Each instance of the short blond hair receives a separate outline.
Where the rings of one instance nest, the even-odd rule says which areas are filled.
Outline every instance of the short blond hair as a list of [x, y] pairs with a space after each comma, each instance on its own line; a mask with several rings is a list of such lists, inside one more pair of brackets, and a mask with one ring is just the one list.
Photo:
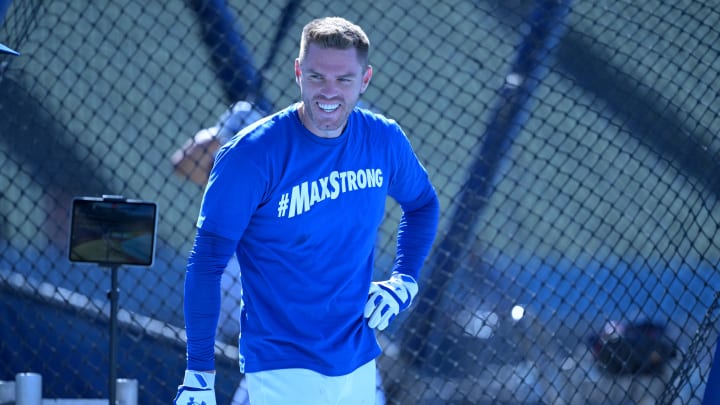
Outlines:
[[314, 43], [324, 48], [343, 49], [355, 48], [360, 62], [366, 66], [369, 64], [369, 55], [370, 43], [368, 37], [361, 27], [341, 17], [325, 17], [312, 20], [303, 28], [300, 45], [299, 58], [301, 64], [307, 53], [309, 44]]

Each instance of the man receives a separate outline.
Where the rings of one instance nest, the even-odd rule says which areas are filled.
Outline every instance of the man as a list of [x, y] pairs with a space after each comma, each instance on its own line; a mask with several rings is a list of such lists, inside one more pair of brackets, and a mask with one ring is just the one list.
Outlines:
[[[190, 180], [199, 185], [205, 186], [209, 176], [215, 154], [221, 145], [227, 142], [238, 132], [248, 125], [261, 118], [261, 113], [250, 103], [242, 100], [233, 104], [222, 114], [214, 125], [197, 131], [183, 146], [174, 152], [171, 158], [175, 174], [183, 178]], [[242, 303], [242, 291], [239, 276], [241, 271], [234, 255], [229, 261], [221, 279], [221, 304], [216, 339], [228, 343], [236, 343], [240, 332], [239, 326]], [[232, 405], [245, 405], [249, 404], [246, 381], [243, 377], [234, 395]], [[376, 374], [376, 398], [375, 405], [383, 405], [385, 401], [385, 395], [379, 370]], [[362, 101], [358, 101], [358, 106], [363, 105]]]
[[[397, 314], [409, 306], [418, 290], [417, 278], [435, 237], [440, 207], [434, 188], [397, 122], [355, 106], [367, 88], [373, 71], [369, 63], [369, 40], [361, 28], [340, 17], [313, 20], [303, 28], [299, 56], [295, 62], [295, 75], [302, 101], [246, 127], [218, 151], [200, 209], [194, 246], [188, 261], [185, 285], [185, 309], [187, 340], [187, 369], [174, 403], [214, 403], [214, 341], [219, 309], [221, 276], [228, 259], [236, 252], [241, 267], [244, 305], [241, 316], [240, 367], [246, 378], [252, 404], [372, 404], [375, 397], [376, 358], [381, 352], [374, 330], [384, 330]], [[387, 195], [397, 200], [403, 211], [398, 230], [396, 259], [389, 280], [372, 282], [376, 234], [384, 216]]]
[[248, 101], [238, 101], [220, 116], [217, 123], [213, 126], [201, 129], [179, 149], [174, 152], [171, 158], [175, 174], [185, 177], [197, 184], [204, 186], [207, 182], [215, 154], [221, 145], [227, 142], [241, 129], [262, 117], [260, 113]]

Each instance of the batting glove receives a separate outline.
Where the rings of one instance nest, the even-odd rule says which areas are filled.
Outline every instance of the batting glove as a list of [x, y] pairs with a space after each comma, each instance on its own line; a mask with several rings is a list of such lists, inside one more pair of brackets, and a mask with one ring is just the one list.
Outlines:
[[368, 319], [368, 325], [372, 328], [376, 328], [381, 331], [387, 328], [390, 322], [403, 310], [409, 307], [418, 291], [418, 286], [414, 278], [408, 275], [394, 272], [389, 280], [371, 283], [369, 295], [364, 311], [364, 317]]
[[216, 405], [216, 400], [214, 388], [215, 373], [201, 372], [186, 370], [185, 373], [183, 384], [178, 387], [178, 392], [173, 403], [176, 405]]

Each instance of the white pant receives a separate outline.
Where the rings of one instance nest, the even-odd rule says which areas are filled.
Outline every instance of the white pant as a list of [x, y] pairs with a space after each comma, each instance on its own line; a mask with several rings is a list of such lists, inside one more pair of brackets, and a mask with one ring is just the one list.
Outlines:
[[353, 405], [376, 405], [376, 361], [372, 360], [349, 374], [335, 377], [326, 376], [307, 369], [286, 369], [272, 370], [245, 374], [250, 401], [252, 405]]

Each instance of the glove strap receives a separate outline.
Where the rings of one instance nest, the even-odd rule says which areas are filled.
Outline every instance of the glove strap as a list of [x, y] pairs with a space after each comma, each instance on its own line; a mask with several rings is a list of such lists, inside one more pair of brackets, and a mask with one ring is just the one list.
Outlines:
[[402, 286], [406, 291], [408, 295], [408, 299], [403, 301], [399, 301], [401, 305], [401, 310], [403, 310], [410, 306], [414, 298], [418, 292], [418, 287], [417, 283], [413, 277], [409, 275], [402, 273], [397, 272], [393, 272], [391, 276], [391, 283], [393, 284]]
[[197, 388], [214, 389], [215, 373], [207, 372], [203, 372], [190, 370], [186, 370], [184, 377], [183, 385], [189, 387]]

